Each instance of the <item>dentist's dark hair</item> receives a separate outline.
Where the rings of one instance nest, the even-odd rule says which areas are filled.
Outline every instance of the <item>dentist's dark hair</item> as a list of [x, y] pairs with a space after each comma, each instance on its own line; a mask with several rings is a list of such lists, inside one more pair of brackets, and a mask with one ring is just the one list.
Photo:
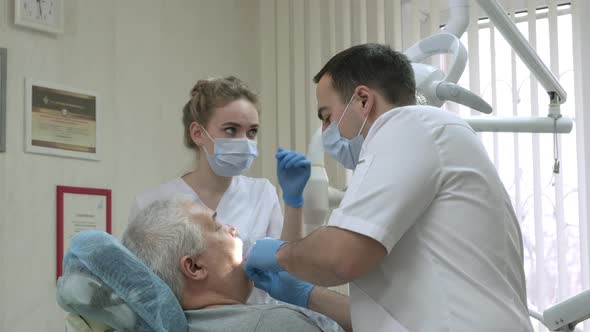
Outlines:
[[313, 80], [316, 84], [325, 76], [329, 76], [332, 80], [332, 84], [344, 103], [350, 99], [355, 88], [360, 85], [365, 85], [370, 88], [380, 91], [387, 101], [397, 106], [412, 105], [416, 103], [415, 95], [416, 91], [416, 85], [413, 70], [410, 62], [405, 55], [392, 49], [386, 45], [371, 43], [353, 46], [333, 56], [315, 76]]

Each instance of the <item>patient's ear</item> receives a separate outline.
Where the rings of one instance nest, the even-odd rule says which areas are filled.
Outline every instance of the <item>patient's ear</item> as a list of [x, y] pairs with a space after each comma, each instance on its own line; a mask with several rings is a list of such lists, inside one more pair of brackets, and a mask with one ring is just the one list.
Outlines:
[[180, 268], [182, 273], [188, 278], [194, 280], [202, 280], [206, 279], [207, 275], [207, 270], [205, 266], [199, 256], [189, 257], [191, 256], [183, 256], [180, 260]]

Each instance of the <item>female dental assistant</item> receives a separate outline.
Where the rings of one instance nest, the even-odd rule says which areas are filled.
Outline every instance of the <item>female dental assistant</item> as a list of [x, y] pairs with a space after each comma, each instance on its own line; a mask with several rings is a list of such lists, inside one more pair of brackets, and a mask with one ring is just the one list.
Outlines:
[[[275, 187], [266, 179], [246, 177], [242, 174], [247, 171], [258, 154], [256, 140], [259, 128], [259, 120], [257, 108], [257, 96], [237, 77], [225, 77], [198, 81], [191, 91], [191, 97], [183, 109], [184, 139], [186, 147], [194, 150], [197, 156], [196, 168], [180, 177], [171, 180], [136, 196], [131, 208], [129, 219], [132, 220], [142, 208], [157, 200], [167, 199], [179, 194], [190, 195], [197, 201], [216, 211], [220, 221], [238, 228], [239, 236], [246, 242], [252, 242], [265, 237], [278, 238], [287, 241], [301, 239], [303, 231], [303, 189], [309, 177], [310, 165], [303, 155], [291, 151], [281, 150], [276, 154], [278, 179], [283, 191], [283, 198], [285, 202], [285, 215], [283, 219]], [[264, 303], [268, 298], [264, 292], [258, 290], [252, 293], [249, 303]]]

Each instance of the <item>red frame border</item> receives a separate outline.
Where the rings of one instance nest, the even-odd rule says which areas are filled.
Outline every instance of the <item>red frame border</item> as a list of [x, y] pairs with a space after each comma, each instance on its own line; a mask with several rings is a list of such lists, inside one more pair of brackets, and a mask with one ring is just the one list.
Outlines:
[[56, 207], [57, 215], [56, 213], [57, 239], [57, 262], [56, 279], [62, 275], [64, 247], [63, 249], [64, 242], [63, 225], [63, 198], [65, 193], [74, 194], [92, 195], [105, 196], [107, 204], [106, 213], [107, 213], [106, 220], [106, 229], [107, 233], [112, 234], [111, 227], [112, 206], [111, 205], [111, 189], [106, 189], [90, 188], [80, 187], [62, 186], [58, 185], [56, 188], [56, 201], [57, 205]]

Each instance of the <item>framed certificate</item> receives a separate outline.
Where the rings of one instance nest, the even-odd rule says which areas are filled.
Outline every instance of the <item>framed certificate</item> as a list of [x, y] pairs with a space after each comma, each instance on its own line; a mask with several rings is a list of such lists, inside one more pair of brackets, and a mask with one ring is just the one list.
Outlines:
[[25, 151], [29, 152], [54, 155], [66, 157], [99, 160], [99, 154], [100, 114], [97, 94], [52, 83], [43, 82], [26, 79], [26, 104], [25, 108], [26, 116]]
[[62, 264], [64, 255], [70, 245], [71, 239], [76, 233], [85, 230], [100, 230], [111, 234], [111, 190], [104, 189], [57, 186], [56, 190], [57, 198], [57, 278], [62, 274]]
[[7, 52], [6, 48], [0, 48], [0, 152], [4, 152], [6, 148], [6, 92], [7, 70], [6, 66], [7, 62]]

